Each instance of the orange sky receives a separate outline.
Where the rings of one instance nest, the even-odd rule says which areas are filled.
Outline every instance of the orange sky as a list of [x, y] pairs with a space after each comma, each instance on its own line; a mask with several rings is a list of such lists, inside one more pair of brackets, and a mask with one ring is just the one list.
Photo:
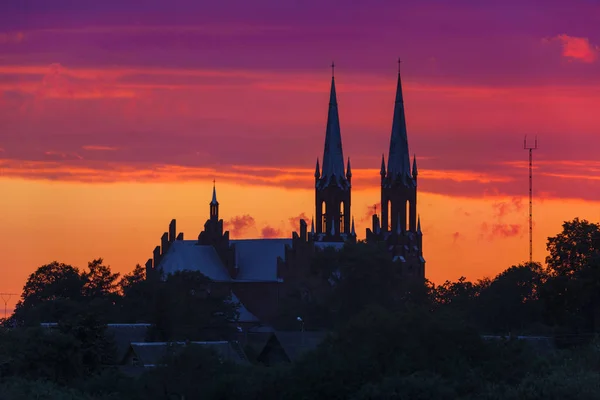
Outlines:
[[[18, 293], [27, 277], [36, 267], [55, 260], [83, 267], [94, 257], [103, 257], [115, 271], [126, 273], [149, 258], [172, 217], [177, 219], [178, 228], [188, 239], [197, 237], [207, 217], [212, 183], [207, 181], [176, 183], [131, 183], [89, 184], [8, 179], [1, 179], [1, 192], [11, 194], [0, 197], [0, 209], [11, 211], [0, 215], [0, 249], [3, 267], [0, 271], [2, 290]], [[437, 283], [458, 278], [463, 275], [471, 280], [493, 275], [512, 265], [527, 260], [527, 199], [511, 197], [460, 198], [434, 194], [419, 193], [419, 212], [422, 217], [427, 278]], [[312, 190], [280, 189], [264, 186], [242, 186], [224, 182], [217, 185], [221, 216], [226, 222], [235, 216], [252, 215], [255, 223], [233, 234], [234, 238], [260, 237], [262, 229], [268, 226], [280, 231], [280, 237], [289, 237], [293, 228], [289, 219], [302, 213], [312, 216], [314, 194]], [[535, 204], [534, 254], [537, 261], [545, 256], [545, 238], [560, 231], [562, 221], [576, 216], [598, 220], [598, 203], [584, 201], [544, 200]], [[365, 219], [368, 210], [378, 196], [377, 188], [353, 191], [353, 206], [359, 237], [364, 237], [364, 230], [369, 222]], [[515, 233], [510, 228], [512, 224], [523, 227]], [[245, 203], [239, 201], [241, 195]]]

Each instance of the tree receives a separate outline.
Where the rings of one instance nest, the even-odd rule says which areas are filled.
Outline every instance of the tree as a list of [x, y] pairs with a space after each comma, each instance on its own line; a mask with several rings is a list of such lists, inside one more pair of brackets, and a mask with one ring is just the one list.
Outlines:
[[55, 321], [66, 316], [78, 313], [80, 309], [79, 305], [82, 300], [82, 289], [85, 282], [82, 278], [77, 268], [56, 261], [40, 267], [30, 275], [23, 289], [21, 299], [16, 306], [13, 320], [21, 324], [34, 325], [43, 322]]
[[547, 249], [550, 254], [545, 260], [551, 273], [556, 276], [572, 276], [591, 265], [597, 265], [600, 258], [600, 225], [576, 218], [572, 221], [563, 223], [563, 231], [554, 237], [548, 237]]
[[117, 281], [119, 277], [120, 273], [112, 273], [110, 267], [103, 265], [103, 258], [98, 258], [88, 263], [88, 272], [85, 272], [81, 275], [85, 283], [83, 287], [83, 295], [91, 299], [94, 298], [107, 298], [117, 294], [118, 285]]
[[563, 327], [570, 332], [586, 332], [597, 331], [600, 327], [600, 225], [576, 218], [563, 224], [563, 231], [556, 236], [548, 238], [547, 248], [550, 254], [546, 259], [550, 275], [542, 295], [546, 304], [547, 316], [550, 322]]
[[236, 331], [230, 323], [239, 319], [238, 306], [232, 302], [229, 288], [215, 284], [208, 278], [198, 271], [178, 271], [170, 276], [159, 286], [153, 316], [153, 320], [159, 337], [163, 340], [221, 340], [228, 337]]
[[517, 329], [523, 330], [535, 323], [540, 323], [542, 316], [542, 305], [539, 299], [539, 293], [541, 286], [545, 280], [545, 275], [539, 263], [527, 264], [510, 267], [501, 273], [492, 281], [480, 290], [476, 303], [476, 318], [481, 327], [492, 333], [509, 333]]

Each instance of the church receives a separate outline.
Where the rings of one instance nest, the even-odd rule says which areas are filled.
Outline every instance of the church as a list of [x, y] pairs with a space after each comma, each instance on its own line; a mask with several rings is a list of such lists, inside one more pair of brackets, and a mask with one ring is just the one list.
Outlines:
[[[315, 172], [315, 216], [309, 230], [306, 221], [300, 220], [299, 232], [293, 232], [291, 239], [231, 239], [220, 218], [216, 187], [213, 186], [212, 198], [209, 204], [209, 217], [197, 239], [184, 240], [183, 233], [176, 233], [176, 221], [172, 219], [168, 231], [161, 236], [161, 244], [154, 249], [153, 257], [146, 262], [147, 278], [163, 279], [169, 274], [182, 270], [200, 271], [218, 287], [231, 293], [233, 300], [240, 303], [240, 324], [256, 325], [273, 321], [284, 298], [295, 291], [308, 301], [319, 284], [308, 272], [314, 252], [327, 247], [339, 249], [346, 243], [354, 243], [357, 239], [354, 221], [351, 212], [352, 173], [349, 157], [346, 163], [344, 158], [334, 75], [332, 77], [323, 156], [320, 163], [317, 157]], [[422, 251], [422, 233], [417, 210], [417, 164], [415, 155], [411, 166], [400, 71], [398, 77], [387, 166], [383, 155], [381, 163], [381, 215], [372, 215], [372, 227], [366, 230], [366, 242], [385, 242], [390, 255], [408, 280], [422, 282], [425, 278], [425, 262]]]

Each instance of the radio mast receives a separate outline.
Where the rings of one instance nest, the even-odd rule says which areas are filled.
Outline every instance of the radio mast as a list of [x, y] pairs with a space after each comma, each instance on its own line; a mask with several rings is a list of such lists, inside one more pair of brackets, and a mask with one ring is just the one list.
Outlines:
[[533, 150], [537, 150], [537, 135], [535, 138], [534, 145], [532, 146], [527, 144], [527, 136], [525, 136], [524, 141], [524, 149], [528, 150], [529, 154], [529, 255], [530, 267], [533, 262], [533, 251], [532, 247], [533, 239], [532, 235], [533, 229], [532, 204], [533, 198], [532, 184], [533, 182], [532, 174], [533, 158]]

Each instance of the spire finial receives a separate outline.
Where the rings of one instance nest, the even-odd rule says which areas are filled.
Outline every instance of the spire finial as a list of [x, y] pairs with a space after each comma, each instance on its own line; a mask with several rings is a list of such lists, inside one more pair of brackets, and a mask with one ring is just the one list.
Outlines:
[[213, 205], [218, 205], [216, 193], [216, 182], [213, 178], [213, 190], [212, 199], [210, 204]]
[[332, 67], [332, 78], [334, 78], [334, 72], [335, 64], [332, 60], [331, 69]]
[[401, 58], [398, 58], [398, 74], [400, 74], [401, 68]]

